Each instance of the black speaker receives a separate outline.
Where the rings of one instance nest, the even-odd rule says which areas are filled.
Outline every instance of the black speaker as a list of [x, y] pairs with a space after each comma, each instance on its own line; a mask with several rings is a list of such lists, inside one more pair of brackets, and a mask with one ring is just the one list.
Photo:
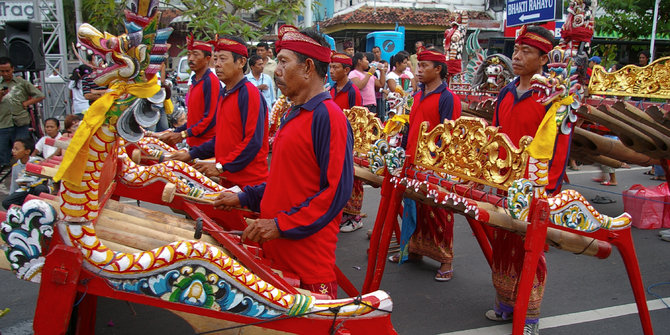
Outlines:
[[5, 27], [6, 41], [8, 54], [13, 64], [16, 71], [40, 71], [45, 70], [46, 66], [43, 45], [43, 37], [41, 24], [36, 22], [28, 21], [5, 21]]
[[5, 40], [5, 31], [4, 27], [0, 26], [0, 57], [7, 57], [8, 55], [7, 48]]

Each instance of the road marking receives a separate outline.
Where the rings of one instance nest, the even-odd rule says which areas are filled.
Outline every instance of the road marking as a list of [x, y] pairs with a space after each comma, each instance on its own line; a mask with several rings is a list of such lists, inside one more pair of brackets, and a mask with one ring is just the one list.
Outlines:
[[[589, 169], [591, 170], [573, 171], [568, 171], [567, 174], [570, 175], [584, 174], [601, 173], [601, 169]], [[630, 168], [620, 168], [616, 169], [616, 172], [634, 171], [641, 170], [648, 170], [651, 168], [649, 167], [632, 167]]]
[[[542, 318], [540, 320], [540, 329], [547, 329], [595, 321], [637, 313], [637, 305], [633, 303], [628, 304], [597, 309], [581, 312], [572, 313]], [[512, 324], [509, 323], [501, 325], [493, 326], [439, 334], [437, 335], [506, 335], [511, 333], [512, 329]], [[647, 304], [650, 311], [667, 308], [660, 299], [647, 301]]]

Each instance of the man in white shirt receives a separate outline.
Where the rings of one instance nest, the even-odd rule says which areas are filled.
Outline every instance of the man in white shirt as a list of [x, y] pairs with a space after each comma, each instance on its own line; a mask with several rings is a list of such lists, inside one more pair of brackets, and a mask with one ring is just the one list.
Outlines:
[[249, 59], [250, 72], [246, 74], [246, 78], [253, 84], [257, 87], [265, 99], [268, 107], [271, 109], [276, 99], [275, 96], [275, 89], [273, 81], [271, 77], [264, 72], [264, 64], [263, 60], [260, 55], [252, 55]]
[[[264, 66], [263, 73], [268, 75], [274, 81], [274, 73], [277, 66], [277, 62], [270, 57], [270, 49], [268, 43], [264, 42], [259, 42], [256, 47], [256, 54], [262, 58]], [[270, 101], [267, 101], [270, 107]]]

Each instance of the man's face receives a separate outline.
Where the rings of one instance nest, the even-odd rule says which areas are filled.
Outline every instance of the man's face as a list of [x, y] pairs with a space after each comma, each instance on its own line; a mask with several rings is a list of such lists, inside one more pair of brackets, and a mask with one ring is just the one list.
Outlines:
[[532, 76], [533, 74], [540, 73], [543, 65], [545, 65], [548, 61], [548, 57], [546, 54], [542, 55], [539, 49], [525, 44], [515, 44], [512, 62], [514, 74], [520, 76]]
[[20, 160], [30, 155], [30, 150], [26, 149], [23, 143], [16, 141], [18, 142], [14, 142], [12, 149], [12, 155], [14, 159]]
[[355, 51], [353, 47], [348, 48], [344, 49], [344, 53], [351, 57], [355, 54]]
[[5, 81], [9, 81], [13, 79], [13, 74], [14, 70], [12, 66], [8, 63], [6, 64], [0, 64], [0, 75], [3, 79]]
[[639, 56], [639, 60], [638, 58], [639, 64], [641, 66], [646, 66], [648, 64], [649, 60], [649, 59], [645, 54], [641, 53]]
[[342, 63], [333, 62], [331, 63], [330, 64], [330, 73], [332, 80], [333, 80], [337, 82], [344, 79], [347, 75], [345, 68]]
[[417, 67], [417, 79], [424, 84], [429, 83], [433, 81], [437, 78], [439, 78], [441, 67], [436, 67], [432, 61], [419, 61]]
[[209, 65], [210, 56], [205, 56], [205, 53], [201, 50], [189, 50], [187, 53], [187, 57], [189, 68], [193, 71], [197, 72], [205, 68]]
[[251, 67], [251, 71], [256, 75], [260, 74], [263, 70], [264, 66], [264, 62], [262, 59], [258, 59]]
[[268, 50], [264, 47], [257, 47], [257, 51], [256, 51], [258, 55], [264, 59], [267, 57], [268, 57]]
[[224, 83], [239, 76], [243, 71], [244, 63], [246, 60], [243, 56], [236, 61], [234, 60], [233, 53], [229, 51], [215, 51], [214, 56], [215, 70], [218, 78]]
[[374, 55], [376, 61], [382, 60], [381, 59], [381, 51], [379, 47], [374, 47], [372, 50], [372, 52]]
[[53, 138], [54, 138], [57, 136], [59, 129], [59, 128], [53, 120], [47, 120], [45, 124], [45, 131], [47, 135]]
[[303, 89], [305, 84], [305, 73], [307, 64], [299, 62], [296, 54], [292, 51], [284, 49], [277, 54], [277, 66], [274, 73], [274, 79], [277, 86], [286, 97], [290, 98], [295, 97], [299, 91]]
[[421, 42], [416, 42], [415, 45], [415, 50], [417, 50], [418, 51], [422, 46], [423, 48], [423, 43]]

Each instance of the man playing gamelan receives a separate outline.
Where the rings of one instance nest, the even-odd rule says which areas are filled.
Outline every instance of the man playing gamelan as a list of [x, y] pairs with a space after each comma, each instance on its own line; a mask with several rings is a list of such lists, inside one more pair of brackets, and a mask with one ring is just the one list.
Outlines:
[[264, 98], [256, 87], [246, 79], [244, 73], [247, 67], [247, 49], [244, 42], [239, 37], [218, 38], [214, 46], [215, 52], [214, 57], [217, 76], [225, 85], [218, 102], [216, 125], [216, 137], [197, 147], [193, 147], [187, 152], [176, 152], [171, 158], [186, 161], [197, 158], [206, 159], [214, 156], [216, 161], [205, 161], [197, 162], [194, 167], [208, 176], [218, 176], [222, 178], [221, 184], [229, 187], [235, 185], [242, 187], [262, 183], [267, 179], [268, 173], [267, 157], [269, 149], [268, 140], [267, 113], [267, 106]]
[[209, 64], [212, 53], [212, 45], [206, 42], [194, 40], [192, 36], [187, 37], [187, 58], [189, 67], [193, 72], [188, 94], [187, 111], [187, 120], [186, 124], [159, 135], [160, 139], [168, 144], [173, 145], [181, 141], [185, 138], [188, 145], [192, 147], [200, 145], [206, 142], [215, 136], [216, 113], [216, 106], [221, 88], [220, 82], [217, 77], [209, 68]]
[[[335, 85], [330, 89], [330, 93], [334, 101], [342, 110], [349, 109], [355, 106], [362, 106], [362, 98], [359, 90], [348, 77], [348, 75], [352, 68], [352, 58], [342, 53], [334, 53], [331, 58], [330, 69], [331, 78], [335, 81]], [[362, 180], [355, 179], [351, 197], [344, 208], [342, 220], [340, 224], [340, 232], [352, 232], [362, 227], [361, 209], [364, 195]]]
[[351, 194], [353, 179], [353, 135], [347, 119], [331, 98], [328, 92], [323, 92], [323, 84], [330, 60], [331, 51], [324, 37], [313, 30], [299, 31], [293, 26], [281, 26], [279, 33], [277, 65], [275, 80], [281, 92], [295, 104], [283, 119], [275, 140], [268, 183], [244, 188], [244, 192], [237, 194], [223, 192], [215, 202], [216, 207], [243, 206], [260, 212], [260, 219], [250, 223], [243, 233], [242, 239], [261, 243], [266, 257], [271, 261], [274, 268], [295, 273], [300, 279], [302, 288], [335, 298], [337, 294], [337, 284], [335, 272], [335, 252], [338, 232], [343, 208]]
[[[445, 55], [435, 50], [422, 51], [418, 56], [417, 77], [422, 84], [419, 91], [414, 95], [414, 101], [410, 114], [410, 129], [408, 135], [403, 140], [408, 157], [414, 156], [417, 146], [417, 141], [420, 134], [420, 127], [423, 122], [429, 122], [428, 132], [445, 120], [457, 119], [461, 114], [461, 103], [459, 98], [448, 89], [444, 81], [448, 72]], [[395, 255], [388, 258], [393, 262], [403, 261], [405, 256], [413, 260], [425, 255], [442, 263], [434, 278], [437, 281], [447, 281], [452, 278], [453, 240], [453, 212], [442, 208], [416, 203], [406, 198], [405, 203], [405, 212], [412, 213], [416, 205], [416, 225], [406, 223], [414, 221], [403, 220], [402, 242], [406, 241], [406, 236], [411, 235], [408, 248], [406, 243], [401, 243], [402, 250], [400, 255]]]
[[[537, 101], [539, 97], [538, 93], [532, 90], [530, 81], [533, 75], [542, 73], [543, 66], [549, 61], [547, 54], [553, 47], [553, 35], [547, 30], [538, 26], [523, 26], [516, 40], [512, 59], [514, 72], [518, 77], [500, 91], [494, 115], [494, 125], [499, 126], [501, 132], [507, 134], [513, 143], [518, 144], [522, 135], [534, 136], [544, 117], [549, 106], [544, 106]], [[492, 278], [496, 293], [494, 309], [486, 312], [486, 318], [497, 321], [511, 321], [516, 299], [524, 258], [524, 239], [519, 235], [496, 227], [493, 231], [491, 243], [493, 252]], [[526, 318], [525, 334], [538, 334], [540, 307], [546, 280], [546, 263], [545, 256], [541, 255], [533, 283]], [[546, 189], [549, 194], [559, 191], [564, 172], [569, 151], [570, 136], [559, 134], [555, 144], [554, 155], [549, 164], [549, 182]]]

